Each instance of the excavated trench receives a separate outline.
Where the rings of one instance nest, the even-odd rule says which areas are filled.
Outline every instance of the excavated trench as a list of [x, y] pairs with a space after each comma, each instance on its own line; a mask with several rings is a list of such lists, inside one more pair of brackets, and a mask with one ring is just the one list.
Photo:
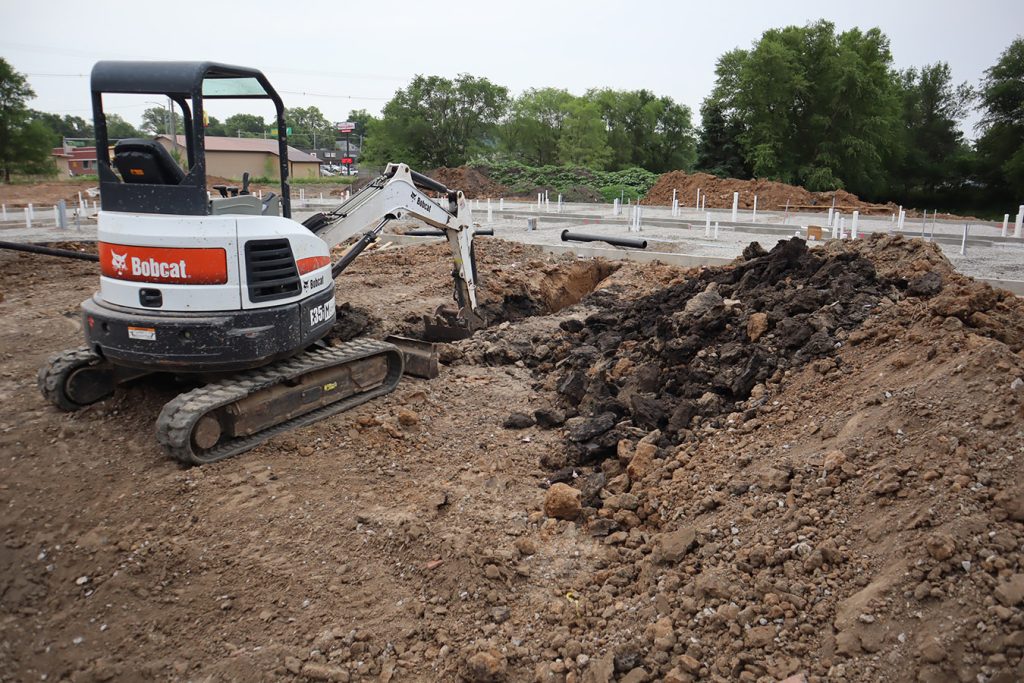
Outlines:
[[[593, 260], [554, 264], [528, 263], [526, 267], [496, 271], [484, 285], [481, 308], [490, 325], [531, 317], [551, 314], [578, 303], [587, 295], [594, 291], [602, 281], [619, 269], [621, 265], [601, 260]], [[528, 267], [536, 265], [536, 270]]]

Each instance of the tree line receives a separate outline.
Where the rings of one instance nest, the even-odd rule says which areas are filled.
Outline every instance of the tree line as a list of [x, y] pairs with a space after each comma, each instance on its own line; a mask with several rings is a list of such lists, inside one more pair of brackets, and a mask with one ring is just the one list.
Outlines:
[[[690, 108], [647, 90], [591, 89], [579, 96], [558, 88], [529, 89], [517, 96], [487, 79], [464, 74], [453, 79], [419, 75], [390, 99], [379, 117], [359, 109], [348, 114], [362, 143], [360, 164], [374, 167], [395, 159], [423, 169], [470, 163], [583, 166], [600, 172], [639, 168], [656, 173], [679, 169], [740, 178], [760, 177], [803, 185], [812, 190], [845, 189], [870, 199], [946, 208], [992, 209], [1024, 199], [1024, 38], [1014, 39], [978, 84], [954, 83], [947, 62], [899, 70], [894, 67], [889, 40], [879, 29], [838, 31], [831, 22], [819, 22], [768, 30], [750, 48], [727, 51], [717, 61], [715, 86], [700, 107], [700, 126], [695, 125]], [[26, 81], [0, 58], [0, 158], [5, 174], [37, 170], [44, 159], [31, 153], [32, 146], [57, 145], [62, 137], [91, 137], [93, 128], [84, 118], [31, 111], [23, 103], [33, 95]], [[287, 109], [291, 143], [301, 148], [331, 147], [340, 135], [317, 107]], [[210, 116], [206, 134], [255, 137], [270, 135], [273, 123], [253, 114], [235, 114], [222, 122]], [[111, 138], [167, 132], [167, 110], [155, 107], [145, 110], [139, 130], [116, 114], [107, 114]], [[975, 142], [967, 139], [960, 126], [975, 109], [981, 114]]]

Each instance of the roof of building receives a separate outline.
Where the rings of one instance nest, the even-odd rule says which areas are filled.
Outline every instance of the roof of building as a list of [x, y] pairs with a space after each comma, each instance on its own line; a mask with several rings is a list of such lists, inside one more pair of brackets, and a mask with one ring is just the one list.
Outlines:
[[95, 146], [83, 147], [62, 147], [54, 147], [52, 151], [52, 156], [62, 157], [74, 160], [96, 160], [96, 150]]
[[[276, 139], [243, 138], [211, 136], [204, 136], [205, 151], [244, 152], [269, 153], [278, 156], [278, 144]], [[288, 160], [292, 162], [309, 163], [320, 163], [320, 159], [315, 156], [303, 152], [288, 145]], [[186, 143], [185, 136], [177, 135], [177, 144], [183, 148]], [[169, 135], [159, 135], [158, 138], [170, 139]]]

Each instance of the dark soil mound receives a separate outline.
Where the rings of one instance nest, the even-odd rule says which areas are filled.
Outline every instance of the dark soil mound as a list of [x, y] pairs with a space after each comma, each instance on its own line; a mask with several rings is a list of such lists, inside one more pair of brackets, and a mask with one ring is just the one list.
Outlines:
[[612, 454], [622, 434], [620, 419], [644, 430], [661, 429], [671, 443], [684, 440], [702, 421], [729, 414], [750, 398], [757, 385], [786, 370], [834, 353], [849, 332], [873, 312], [881, 299], [895, 293], [893, 284], [878, 277], [871, 261], [851, 251], [831, 254], [809, 251], [805, 242], [796, 238], [780, 243], [767, 254], [756, 242], [745, 250], [745, 259], [734, 268], [704, 271], [699, 276], [632, 302], [616, 303], [576, 324], [566, 324], [565, 354], [557, 389], [567, 406], [607, 427], [602, 430], [586, 428], [570, 436], [577, 462]]

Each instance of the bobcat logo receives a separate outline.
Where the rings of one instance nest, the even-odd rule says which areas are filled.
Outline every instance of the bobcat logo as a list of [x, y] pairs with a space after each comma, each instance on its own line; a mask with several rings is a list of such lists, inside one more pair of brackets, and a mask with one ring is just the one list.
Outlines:
[[128, 253], [118, 254], [111, 249], [111, 265], [118, 274], [123, 274], [127, 269], [126, 258]]

